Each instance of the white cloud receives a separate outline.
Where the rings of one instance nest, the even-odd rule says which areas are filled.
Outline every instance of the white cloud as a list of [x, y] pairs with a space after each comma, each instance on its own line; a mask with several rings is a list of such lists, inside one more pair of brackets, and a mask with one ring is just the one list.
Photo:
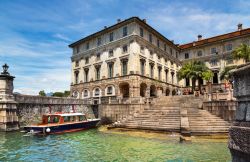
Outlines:
[[54, 34], [54, 37], [65, 41], [71, 41], [71, 39], [62, 34], [56, 33], [58, 34]]

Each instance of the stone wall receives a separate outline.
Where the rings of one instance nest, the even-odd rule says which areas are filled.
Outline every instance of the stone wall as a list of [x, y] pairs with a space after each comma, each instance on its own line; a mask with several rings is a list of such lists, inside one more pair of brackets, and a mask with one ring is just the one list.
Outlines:
[[230, 150], [232, 157], [232, 161], [235, 162], [248, 162], [250, 158], [250, 104], [250, 81], [249, 83], [250, 77], [250, 63], [240, 67], [239, 67], [233, 72], [234, 84], [234, 96], [236, 97], [238, 104], [236, 111], [236, 114], [235, 121], [229, 131], [229, 142], [228, 146]]
[[117, 121], [121, 121], [133, 116], [137, 116], [135, 115], [143, 111], [146, 106], [150, 106], [151, 105], [137, 104], [110, 104], [108, 105], [99, 105], [99, 116], [102, 117], [107, 117], [113, 121], [113, 122]]
[[17, 114], [19, 119], [19, 123], [21, 127], [22, 126], [33, 123], [36, 123], [40, 121], [42, 114], [57, 112], [68, 112], [73, 111], [73, 109], [77, 112], [81, 112], [86, 114], [89, 118], [94, 118], [93, 112], [91, 106], [89, 105], [84, 104], [83, 100], [70, 98], [49, 97], [36, 96], [26, 95], [22, 95], [16, 94], [15, 96], [15, 100], [18, 104], [17, 105]]
[[237, 103], [236, 101], [230, 101], [224, 100], [226, 101], [213, 101], [203, 102], [203, 109], [204, 109], [217, 116], [220, 117], [225, 120], [228, 121], [232, 122], [235, 118], [235, 114]]

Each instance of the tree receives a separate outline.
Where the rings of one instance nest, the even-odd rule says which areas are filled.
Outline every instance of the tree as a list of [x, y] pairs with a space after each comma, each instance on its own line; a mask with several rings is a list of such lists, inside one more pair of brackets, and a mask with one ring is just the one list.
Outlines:
[[44, 90], [42, 90], [39, 92], [39, 96], [46, 96], [46, 94]]
[[212, 77], [213, 79], [214, 73], [210, 70], [206, 70], [208, 71], [204, 71], [202, 74], [203, 77], [202, 78], [207, 81], [211, 81]]
[[192, 90], [193, 92], [195, 88], [195, 84], [198, 79], [198, 81], [199, 90], [201, 91], [201, 80], [204, 79], [211, 79], [212, 75], [213, 75], [211, 71], [205, 64], [204, 62], [198, 61], [190, 61], [183, 65], [181, 69], [178, 71], [177, 75], [178, 79], [182, 79], [189, 78], [192, 80]]
[[62, 92], [54, 92], [52, 96], [57, 97], [64, 97], [64, 93]]
[[232, 52], [234, 60], [235, 59], [242, 59], [246, 61], [244, 62], [249, 62], [250, 60], [250, 46], [249, 46], [245, 44], [242, 44]]
[[220, 76], [220, 80], [225, 80], [229, 81], [231, 77], [231, 75], [229, 71], [236, 68], [236, 66], [227, 66], [229, 67], [225, 67], [221, 73]]
[[64, 91], [64, 97], [66, 97], [70, 96], [70, 91]]

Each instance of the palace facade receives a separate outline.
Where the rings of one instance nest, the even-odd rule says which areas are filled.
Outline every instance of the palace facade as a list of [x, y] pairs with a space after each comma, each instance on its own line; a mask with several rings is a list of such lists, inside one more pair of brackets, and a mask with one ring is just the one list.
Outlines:
[[104, 27], [104, 29], [69, 45], [73, 49], [72, 64], [72, 76], [71, 91], [73, 95], [78, 98], [95, 98], [115, 96], [121, 98], [135, 98], [176, 94], [180, 87], [180, 83], [177, 78], [177, 71], [181, 68], [181, 63], [178, 58], [179, 52], [179, 47], [148, 25], [145, 20], [142, 20], [136, 17], [133, 17], [123, 21], [118, 20], [116, 24], [110, 27]]
[[242, 43], [249, 43], [250, 33], [250, 29], [243, 29], [241, 24], [238, 25], [238, 30], [234, 32], [205, 39], [199, 34], [198, 40], [191, 43], [180, 45], [176, 45], [154, 29], [148, 25], [145, 19], [142, 20], [137, 17], [132, 17], [123, 21], [118, 19], [115, 25], [108, 27], [105, 26], [103, 30], [88, 36], [69, 45], [73, 50], [73, 54], [71, 58], [72, 64], [72, 73], [71, 92], [74, 97], [86, 99], [89, 98], [96, 98], [98, 103], [99, 99], [105, 97], [113, 97], [122, 99], [127, 98], [155, 97], [163, 95], [175, 95], [180, 93], [182, 87], [192, 85], [189, 79], [179, 81], [177, 78], [177, 72], [181, 67], [182, 62], [190, 61], [192, 59], [203, 60], [206, 64], [214, 73], [213, 83], [217, 84], [221, 83], [219, 75], [225, 66], [230, 66], [245, 63], [241, 60], [237, 61], [232, 59], [231, 51]]

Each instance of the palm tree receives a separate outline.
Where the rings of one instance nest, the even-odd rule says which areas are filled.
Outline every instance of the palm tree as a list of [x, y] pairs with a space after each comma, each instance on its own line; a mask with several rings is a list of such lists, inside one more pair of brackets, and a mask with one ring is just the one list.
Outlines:
[[205, 64], [204, 62], [198, 61], [190, 61], [183, 65], [181, 69], [178, 71], [177, 75], [178, 79], [182, 79], [189, 78], [192, 80], [192, 91], [194, 91], [195, 87], [195, 83], [197, 79], [198, 81], [199, 89], [201, 92], [201, 79], [204, 79], [205, 75], [206, 76], [205, 74], [209, 73], [210, 70], [209, 69]]
[[225, 67], [221, 73], [220, 76], [220, 80], [223, 80], [230, 81], [231, 75], [231, 73], [229, 71], [236, 68], [236, 66], [227, 66], [229, 67]]
[[250, 46], [249, 46], [245, 44], [242, 44], [232, 52], [234, 60], [235, 59], [242, 59], [246, 61], [244, 62], [249, 62], [250, 60]]

